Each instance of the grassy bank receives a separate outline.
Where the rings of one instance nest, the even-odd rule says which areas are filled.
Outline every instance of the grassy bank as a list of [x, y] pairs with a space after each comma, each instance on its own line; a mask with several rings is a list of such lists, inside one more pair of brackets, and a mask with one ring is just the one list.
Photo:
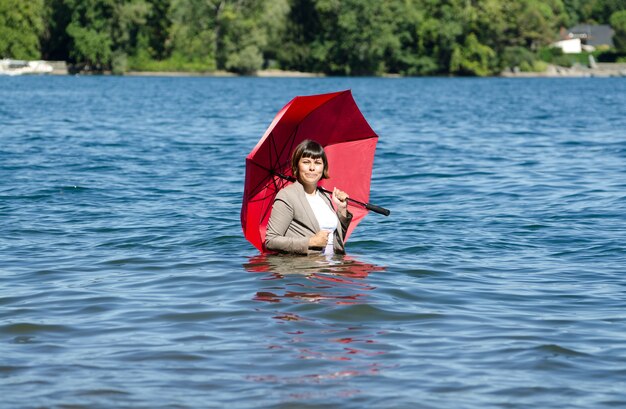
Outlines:
[[[257, 76], [306, 77], [323, 76], [323, 73], [302, 72], [289, 70], [282, 70], [278, 67], [271, 67], [259, 70], [250, 69], [234, 71], [218, 70], [214, 59], [206, 58], [190, 59], [179, 54], [174, 54], [165, 60], [155, 60], [143, 55], [129, 57], [123, 54], [113, 55], [112, 74], [131, 75], [189, 75], [222, 76], [248, 75]], [[563, 72], [563, 69], [581, 66], [593, 68], [594, 63], [610, 63], [626, 61], [626, 55], [618, 53], [612, 50], [599, 50], [592, 52], [585, 52], [578, 54], [564, 54], [560, 49], [548, 47], [542, 48], [534, 52], [521, 47], [511, 47], [502, 54], [495, 57], [493, 62], [488, 64], [493, 67], [478, 76], [498, 76], [501, 72], [518, 73], [530, 73]], [[379, 74], [383, 76], [403, 76], [392, 72]], [[450, 75], [442, 72], [438, 74], [434, 72], [430, 75]]]

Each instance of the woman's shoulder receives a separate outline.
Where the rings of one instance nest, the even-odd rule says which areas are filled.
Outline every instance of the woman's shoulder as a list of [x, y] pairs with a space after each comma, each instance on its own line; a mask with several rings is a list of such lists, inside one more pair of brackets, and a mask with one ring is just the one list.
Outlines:
[[301, 189], [301, 187], [295, 183], [290, 184], [290, 185], [283, 188], [279, 191], [276, 197], [282, 199], [289, 197], [292, 197], [298, 194]]

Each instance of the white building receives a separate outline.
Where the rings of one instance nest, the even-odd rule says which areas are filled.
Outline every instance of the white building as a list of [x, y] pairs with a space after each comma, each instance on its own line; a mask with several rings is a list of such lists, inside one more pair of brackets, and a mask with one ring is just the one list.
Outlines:
[[564, 54], [577, 54], [582, 52], [582, 44], [580, 38], [574, 38], [558, 41], [552, 44], [553, 47], [561, 48]]

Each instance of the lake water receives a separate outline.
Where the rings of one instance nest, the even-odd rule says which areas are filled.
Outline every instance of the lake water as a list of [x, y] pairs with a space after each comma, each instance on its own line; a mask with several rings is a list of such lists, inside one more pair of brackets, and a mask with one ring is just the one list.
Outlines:
[[[233, 78], [5, 77], [0, 79], [0, 402], [5, 408], [369, 408], [607, 408], [626, 407], [626, 78], [551, 79], [345, 78], [291, 79]], [[391, 217], [368, 214], [347, 243], [348, 257], [331, 265], [313, 258], [263, 257], [243, 238], [239, 219], [246, 157], [280, 108], [294, 96], [349, 89], [379, 138], [370, 201], [391, 209]]]

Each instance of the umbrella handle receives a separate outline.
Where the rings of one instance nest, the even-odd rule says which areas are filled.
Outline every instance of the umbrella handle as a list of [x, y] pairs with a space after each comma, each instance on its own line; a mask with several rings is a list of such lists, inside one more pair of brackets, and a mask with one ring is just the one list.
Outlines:
[[379, 206], [367, 203], [365, 203], [365, 208], [374, 212], [381, 214], [385, 216], [389, 216], [390, 212], [390, 210]]

